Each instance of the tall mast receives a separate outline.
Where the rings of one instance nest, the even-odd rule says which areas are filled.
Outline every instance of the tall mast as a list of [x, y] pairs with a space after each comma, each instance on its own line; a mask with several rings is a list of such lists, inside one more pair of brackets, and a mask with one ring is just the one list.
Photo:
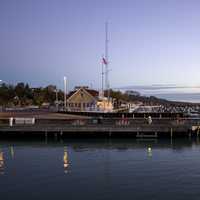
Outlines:
[[105, 25], [105, 61], [106, 59], [105, 68], [105, 85], [108, 95], [108, 99], [110, 95], [109, 94], [109, 79], [108, 72], [109, 74], [108, 63], [109, 63], [108, 58], [108, 41], [109, 43], [108, 36], [108, 22], [106, 22]]

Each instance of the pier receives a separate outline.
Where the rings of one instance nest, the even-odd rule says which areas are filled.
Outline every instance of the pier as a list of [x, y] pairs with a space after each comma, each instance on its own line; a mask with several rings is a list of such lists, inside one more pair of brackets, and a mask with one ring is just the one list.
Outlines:
[[[167, 137], [198, 137], [200, 132], [200, 125], [199, 123], [200, 119], [196, 118], [177, 118], [179, 119], [165, 117], [161, 118], [152, 118], [152, 120], [149, 124], [148, 118], [124, 118], [126, 117], [120, 118], [121, 117], [113, 118], [89, 117], [68, 115], [64, 114], [54, 114], [51, 113], [43, 115], [41, 114], [36, 115], [30, 114], [31, 115], [21, 114], [12, 114], [0, 118], [0, 136], [24, 135], [28, 136], [39, 135], [43, 135], [46, 137], [53, 136], [64, 137], [71, 136], [75, 137], [82, 136], [100, 136], [113, 137], [117, 136], [124, 137], [148, 138]], [[12, 124], [10, 124], [11, 115], [13, 119]]]

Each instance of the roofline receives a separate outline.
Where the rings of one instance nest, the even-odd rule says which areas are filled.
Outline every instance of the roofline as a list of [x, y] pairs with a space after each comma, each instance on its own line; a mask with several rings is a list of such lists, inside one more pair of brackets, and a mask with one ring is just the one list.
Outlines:
[[77, 91], [70, 96], [67, 100], [68, 101], [77, 93], [82, 89], [90, 96], [96, 101], [95, 97], [90, 94], [85, 88], [81, 87], [77, 90]]

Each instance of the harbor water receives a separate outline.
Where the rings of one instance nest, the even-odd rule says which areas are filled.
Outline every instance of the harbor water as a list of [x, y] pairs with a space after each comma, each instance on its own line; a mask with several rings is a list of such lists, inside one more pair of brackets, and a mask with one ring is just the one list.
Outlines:
[[200, 193], [200, 144], [199, 140], [185, 139], [165, 139], [167, 140], [147, 139], [70, 139], [55, 141], [37, 140], [33, 141], [17, 140], [8, 140], [0, 141], [0, 197], [7, 200], [12, 199], [28, 200], [37, 199], [68, 199], [72, 200], [77, 199], [139, 199], [143, 200], [170, 199], [182, 200], [187, 199], [199, 199]]

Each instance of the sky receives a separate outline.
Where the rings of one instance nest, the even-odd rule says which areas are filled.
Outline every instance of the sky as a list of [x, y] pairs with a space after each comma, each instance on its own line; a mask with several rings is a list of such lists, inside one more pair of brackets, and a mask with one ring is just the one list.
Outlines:
[[68, 81], [68, 87], [72, 88], [77, 85], [88, 85], [98, 89], [101, 87], [101, 57], [104, 53], [105, 45], [105, 22], [108, 21], [109, 48], [109, 66], [111, 70], [109, 74], [110, 86], [114, 88], [134, 85], [173, 84], [189, 86], [200, 86], [200, 0], [194, 0], [81, 0], [0, 0], [0, 79], [13, 84], [20, 82], [28, 82], [32, 87], [43, 86], [54, 84], [61, 88], [63, 84], [63, 77], [66, 76]]

